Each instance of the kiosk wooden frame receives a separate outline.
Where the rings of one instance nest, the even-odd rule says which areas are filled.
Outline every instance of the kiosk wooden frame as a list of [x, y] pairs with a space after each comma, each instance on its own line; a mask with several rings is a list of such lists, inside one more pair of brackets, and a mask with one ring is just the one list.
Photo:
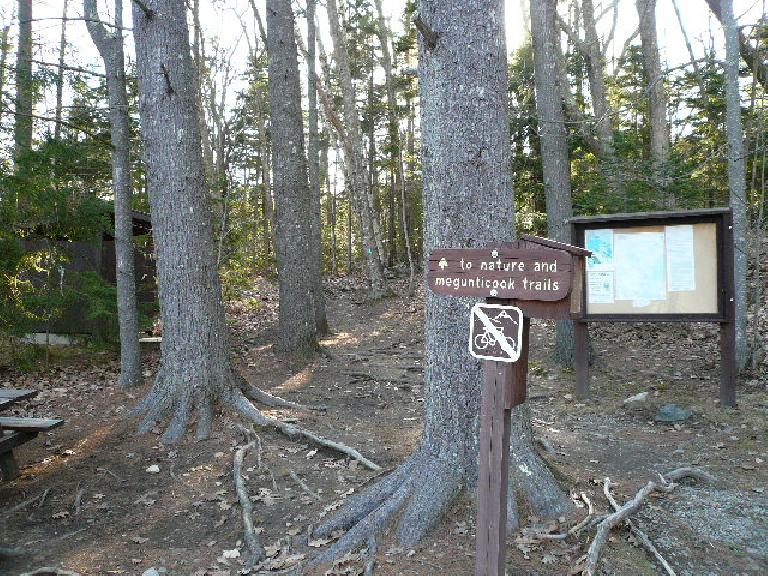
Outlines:
[[630, 213], [571, 218], [572, 245], [585, 247], [585, 231], [601, 229], [622, 230], [646, 227], [709, 224], [715, 224], [716, 280], [716, 297], [717, 309], [713, 312], [649, 313], [645, 312], [631, 313], [590, 313], [588, 301], [587, 272], [583, 276], [581, 313], [574, 323], [576, 372], [577, 378], [577, 393], [583, 396], [588, 394], [590, 385], [590, 371], [588, 359], [589, 322], [603, 321], [616, 322], [714, 322], [720, 325], [721, 376], [720, 381], [720, 398], [724, 405], [736, 406], [735, 389], [736, 368], [735, 353], [735, 308], [733, 218], [731, 208], [713, 208], [687, 211]]

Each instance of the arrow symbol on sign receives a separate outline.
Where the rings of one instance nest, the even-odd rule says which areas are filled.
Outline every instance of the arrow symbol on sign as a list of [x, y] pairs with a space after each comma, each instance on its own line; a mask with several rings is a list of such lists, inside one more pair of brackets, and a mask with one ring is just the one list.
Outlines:
[[439, 264], [438, 264], [441, 270], [444, 270], [447, 266], [448, 265], [446, 260], [443, 256], [439, 262]]

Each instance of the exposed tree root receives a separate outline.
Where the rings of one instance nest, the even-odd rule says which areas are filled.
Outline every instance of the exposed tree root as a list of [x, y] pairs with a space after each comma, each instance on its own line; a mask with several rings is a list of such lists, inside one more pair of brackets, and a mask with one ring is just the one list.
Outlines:
[[244, 531], [244, 538], [248, 551], [248, 555], [245, 560], [245, 567], [249, 570], [266, 557], [265, 550], [255, 533], [252, 516], [253, 512], [252, 504], [242, 478], [242, 466], [245, 453], [256, 445], [256, 440], [254, 439], [247, 444], [238, 448], [235, 453], [234, 458], [234, 480], [238, 496], [241, 506]]
[[196, 409], [198, 415], [196, 437], [200, 439], [208, 438], [213, 417], [213, 401], [218, 399], [233, 407], [237, 412], [255, 424], [274, 428], [291, 438], [303, 437], [319, 445], [344, 454], [358, 461], [371, 470], [380, 471], [381, 467], [362, 455], [359, 451], [344, 444], [321, 436], [309, 430], [267, 416], [257, 409], [246, 396], [246, 393], [261, 402], [270, 406], [318, 411], [326, 410], [324, 406], [309, 406], [289, 401], [260, 390], [250, 384], [239, 374], [231, 372], [230, 377], [219, 383], [207, 383], [203, 387], [199, 381], [191, 383], [177, 394], [176, 388], [169, 388], [165, 374], [161, 371], [157, 376], [149, 393], [128, 413], [134, 416], [144, 414], [139, 426], [139, 433], [147, 433], [154, 427], [158, 420], [170, 412], [171, 419], [161, 439], [165, 444], [177, 441], [185, 432], [192, 410]]
[[310, 561], [309, 567], [315, 566], [330, 561], [352, 549], [382, 530], [391, 516], [397, 512], [411, 491], [411, 481], [406, 481], [387, 500], [358, 522], [337, 541], [325, 551]]
[[304, 411], [308, 411], [323, 412], [327, 411], [327, 406], [323, 405], [307, 405], [291, 401], [275, 396], [248, 383], [243, 383], [241, 388], [247, 397], [260, 403], [271, 407], [292, 409]]
[[[340, 530], [346, 530], [343, 536], [327, 549], [311, 560], [309, 566], [315, 566], [326, 563], [362, 545], [384, 529], [389, 519], [402, 510], [397, 527], [397, 536], [403, 546], [411, 547], [420, 541], [428, 531], [435, 525], [464, 489], [471, 483], [474, 470], [468, 471], [454, 456], [443, 458], [420, 449], [393, 472], [347, 500], [341, 509], [314, 530], [313, 535], [320, 538], [327, 537]], [[517, 490], [523, 498], [527, 496], [527, 483], [533, 483], [527, 479], [513, 481], [507, 502], [508, 524], [518, 527]], [[520, 456], [518, 462], [527, 471], [529, 466], [542, 466], [541, 478], [546, 477], [552, 484], [552, 490], [561, 491], [543, 464], [537, 462], [535, 450]], [[548, 501], [558, 510], [567, 509], [551, 496]], [[524, 474], [523, 470], [513, 468], [512, 475]], [[560, 498], [568, 499], [561, 493]]]
[[464, 471], [453, 462], [430, 456], [422, 457], [422, 463], [413, 474], [411, 480], [412, 492], [398, 525], [397, 533], [400, 541], [404, 546], [411, 547], [418, 543], [428, 530], [432, 528], [446, 511], [455, 501], [462, 489], [465, 478]]
[[[586, 555], [582, 572], [586, 576], [595, 576], [600, 553], [605, 544], [612, 529], [617, 525], [625, 521], [641, 507], [649, 495], [657, 491], [671, 492], [677, 485], [676, 481], [686, 477], [691, 477], [701, 480], [714, 481], [714, 477], [703, 471], [691, 468], [681, 468], [673, 471], [664, 476], [660, 476], [660, 483], [650, 481], [638, 491], [634, 498], [603, 519], [598, 526], [595, 537]], [[610, 483], [610, 480], [606, 478], [606, 482]]]
[[9, 557], [14, 557], [21, 556], [25, 554], [23, 550], [16, 548], [0, 547], [0, 558]]
[[375, 535], [373, 535], [369, 538], [368, 545], [367, 554], [368, 558], [364, 572], [364, 576], [373, 576], [376, 560], [377, 548], [377, 544]]
[[[570, 499], [555, 478], [554, 472], [534, 449], [535, 441], [531, 426], [531, 418], [529, 405], [525, 403], [513, 409], [511, 421], [510, 486], [510, 493], [520, 495], [526, 501], [534, 515], [541, 517], [556, 517], [566, 514], [573, 505]], [[508, 521], [508, 532], [517, 528], [516, 524]]]
[[313, 533], [315, 537], [326, 537], [339, 530], [347, 530], [339, 540], [310, 561], [309, 566], [315, 566], [331, 561], [376, 537], [386, 526], [391, 518], [402, 510], [397, 529], [399, 541], [407, 547], [417, 543], [429, 529], [433, 527], [448, 507], [453, 503], [463, 487], [466, 476], [463, 470], [452, 461], [448, 461], [418, 451], [392, 473], [348, 500], [340, 511], [315, 529]]
[[359, 451], [342, 443], [325, 438], [309, 430], [267, 416], [254, 407], [252, 403], [237, 389], [227, 401], [240, 415], [260, 426], [272, 427], [292, 438], [297, 437], [303, 437], [317, 444], [344, 454], [356, 460], [371, 470], [380, 471], [381, 467], [362, 455]]
[[319, 494], [311, 490], [309, 486], [301, 479], [295, 471], [291, 470], [290, 469], [289, 473], [291, 477], [302, 489], [306, 494], [315, 500], [319, 501], [321, 498]]

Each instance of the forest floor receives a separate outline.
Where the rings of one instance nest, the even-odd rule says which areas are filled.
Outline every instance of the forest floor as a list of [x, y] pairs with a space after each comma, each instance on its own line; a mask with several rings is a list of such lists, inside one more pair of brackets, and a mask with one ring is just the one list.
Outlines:
[[[768, 377], [765, 370], [738, 383], [738, 409], [722, 408], [718, 402], [718, 349], [716, 328], [703, 324], [595, 325], [592, 332], [596, 357], [591, 398], [579, 401], [574, 397], [574, 374], [550, 362], [554, 326], [533, 321], [529, 393], [535, 433], [545, 440], [544, 458], [561, 473], [563, 485], [574, 497], [585, 492], [599, 513], [610, 509], [601, 489], [604, 476], [611, 477], [617, 499], [623, 503], [650, 479], [682, 465], [698, 465], [719, 479], [710, 485], [687, 481], [670, 494], [652, 498], [635, 518], [680, 576], [768, 574]], [[175, 446], [162, 446], [158, 429], [145, 436], [135, 436], [137, 421], [125, 415], [141, 397], [157, 369], [157, 351], [145, 355], [145, 388], [125, 390], [116, 387], [118, 364], [114, 353], [76, 350], [33, 372], [0, 371], [0, 386], [40, 389], [40, 396], [14, 410], [19, 415], [61, 416], [67, 424], [19, 449], [20, 479], [0, 484], [0, 546], [21, 548], [25, 555], [0, 561], [0, 574], [18, 574], [44, 566], [62, 567], [80, 574], [238, 575], [243, 551], [241, 513], [233, 482], [233, 451], [244, 442], [231, 413], [221, 414], [208, 441], [196, 442], [191, 434]], [[273, 409], [269, 413], [349, 444], [388, 470], [398, 465], [418, 444], [422, 414], [423, 297], [395, 297], [370, 305], [353, 281], [341, 279], [328, 284], [330, 322], [335, 334], [322, 341], [327, 354], [300, 365], [273, 355], [271, 341], [276, 325], [276, 289], [261, 280], [252, 299], [229, 307], [234, 356], [241, 371], [256, 385], [294, 401], [329, 406], [326, 415]], [[296, 545], [299, 536], [377, 474], [333, 452], [266, 430], [257, 430], [262, 447], [247, 454], [244, 469], [258, 531], [271, 556], [258, 573], [277, 572], [314, 553], [317, 548]], [[466, 575], [474, 572], [474, 513], [467, 499], [458, 502], [443, 521], [416, 550], [404, 550], [387, 534], [379, 539], [375, 575]], [[537, 542], [521, 532], [508, 539], [508, 575], [568, 575], [594, 531], [562, 541]], [[623, 528], [614, 531], [600, 562], [601, 574], [623, 576], [664, 573]], [[658, 407], [669, 402], [694, 411], [692, 417], [673, 426], [653, 421]], [[363, 574], [365, 557], [355, 553], [330, 568], [328, 574]], [[625, 405], [624, 399], [647, 390], [646, 401]], [[524, 527], [542, 527], [543, 520], [523, 517]], [[587, 513], [576, 507], [571, 524]], [[294, 480], [292, 472], [304, 481], [312, 495]], [[11, 508], [36, 497], [16, 512]]]

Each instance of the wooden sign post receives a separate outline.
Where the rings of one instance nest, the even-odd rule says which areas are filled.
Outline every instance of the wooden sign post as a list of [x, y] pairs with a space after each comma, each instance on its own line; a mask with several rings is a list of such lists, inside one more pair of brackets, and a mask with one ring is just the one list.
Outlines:
[[457, 296], [485, 296], [486, 304], [477, 304], [472, 308], [469, 344], [470, 355], [483, 360], [484, 381], [481, 393], [480, 458], [476, 505], [476, 576], [503, 576], [505, 572], [505, 554], [511, 409], [526, 400], [530, 318], [567, 319], [579, 317], [582, 294], [579, 290], [587, 250], [533, 236], [521, 236], [521, 240], [481, 249], [437, 249], [430, 255], [428, 281], [430, 289], [439, 294]]

